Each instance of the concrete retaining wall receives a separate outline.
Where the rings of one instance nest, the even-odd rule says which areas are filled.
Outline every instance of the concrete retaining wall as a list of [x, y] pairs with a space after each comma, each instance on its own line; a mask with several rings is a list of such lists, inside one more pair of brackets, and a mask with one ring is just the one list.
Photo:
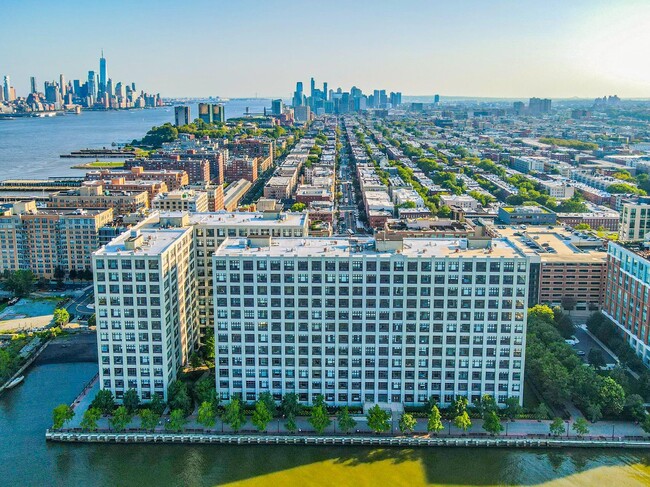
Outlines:
[[62, 442], [105, 443], [156, 443], [189, 444], [268, 445], [272, 444], [295, 445], [332, 445], [416, 447], [493, 447], [518, 448], [650, 448], [650, 441], [638, 440], [627, 440], [623, 441], [607, 440], [536, 439], [499, 437], [491, 438], [418, 437], [326, 436], [264, 435], [237, 435], [170, 433], [91, 433], [65, 432], [46, 430], [46, 440]]

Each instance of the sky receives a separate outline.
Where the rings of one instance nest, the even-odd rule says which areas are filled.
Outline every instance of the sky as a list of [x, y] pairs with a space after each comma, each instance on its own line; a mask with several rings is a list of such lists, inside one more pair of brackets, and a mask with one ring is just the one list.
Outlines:
[[36, 76], [39, 85], [64, 73], [66, 79], [85, 79], [90, 68], [98, 72], [98, 57], [103, 47], [111, 79], [136, 83], [137, 88], [167, 97], [289, 97], [300, 79], [307, 89], [312, 75], [319, 86], [325, 80], [331, 88], [356, 86], [368, 92], [378, 88], [420, 96], [429, 95], [518, 98], [532, 97], [585, 98], [617, 94], [624, 98], [650, 98], [650, 0], [320, 0], [181, 0], [113, 0], [109, 2], [26, 0], [1, 0], [0, 37], [0, 76], [9, 75], [19, 95], [28, 94], [30, 76]]

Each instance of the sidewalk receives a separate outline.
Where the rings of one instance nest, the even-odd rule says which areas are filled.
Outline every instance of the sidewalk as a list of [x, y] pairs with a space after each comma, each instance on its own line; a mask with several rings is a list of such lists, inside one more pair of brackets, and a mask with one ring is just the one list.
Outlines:
[[[646, 435], [641, 427], [633, 422], [615, 421], [601, 421], [593, 424], [589, 422], [589, 432], [586, 436], [602, 437], [619, 439], [626, 436], [640, 437]], [[550, 421], [522, 420], [511, 421], [502, 420], [504, 431], [498, 436], [548, 436]], [[482, 429], [483, 419], [472, 419], [472, 425], [466, 433], [454, 426], [452, 421], [443, 419], [444, 430], [440, 432], [437, 436], [484, 436], [488, 434]], [[186, 419], [185, 432], [200, 431], [210, 433], [233, 433], [232, 429], [217, 418], [214, 428], [207, 428], [196, 422], [196, 411]], [[83, 414], [87, 408], [98, 389], [97, 382], [89, 393], [84, 396], [75, 406], [75, 417], [66, 425], [66, 429], [79, 428]], [[366, 417], [361, 415], [352, 415], [353, 419], [358, 422], [349, 434], [375, 434], [368, 426]], [[268, 425], [266, 429], [267, 433], [282, 434], [291, 434], [286, 428], [286, 419], [280, 418], [274, 418]], [[296, 429], [295, 434], [315, 434], [313, 428], [309, 423], [309, 417], [297, 417], [296, 422]], [[427, 435], [427, 418], [417, 418], [417, 423], [414, 434]], [[247, 417], [245, 423], [238, 433], [255, 433], [259, 431], [251, 422], [251, 418]], [[389, 430], [384, 436], [393, 435], [401, 435], [398, 427], [399, 415], [395, 415]], [[331, 417], [332, 422], [323, 434], [342, 434], [338, 427], [337, 417]], [[575, 433], [571, 428], [573, 424], [573, 420], [565, 422], [565, 429], [569, 425], [563, 436], [576, 437]], [[168, 417], [164, 415], [154, 432], [163, 433]], [[109, 430], [108, 418], [102, 417], [98, 424], [100, 430]], [[138, 429], [140, 425], [140, 418], [136, 416], [126, 429]]]

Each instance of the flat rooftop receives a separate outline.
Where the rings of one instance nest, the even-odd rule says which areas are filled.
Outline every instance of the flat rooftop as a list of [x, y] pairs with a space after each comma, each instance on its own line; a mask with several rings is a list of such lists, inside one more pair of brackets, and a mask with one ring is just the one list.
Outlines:
[[249, 239], [241, 238], [227, 238], [213, 255], [222, 257], [229, 256], [310, 257], [348, 257], [356, 255], [367, 255], [386, 256], [399, 253], [409, 257], [434, 258], [455, 257], [461, 257], [521, 258], [525, 255], [506, 239], [492, 239], [491, 244], [491, 250], [484, 248], [467, 248], [467, 239], [429, 239], [425, 238], [403, 239], [403, 249], [392, 251], [388, 250], [376, 251], [375, 239], [307, 238], [278, 238], [270, 239], [271, 246], [248, 246]]
[[[226, 226], [242, 225], [266, 227], [270, 225], [295, 226], [306, 226], [307, 215], [303, 213], [295, 213], [291, 212], [285, 213], [238, 212], [223, 212], [188, 213], [190, 225], [203, 225]], [[180, 217], [186, 212], [160, 212], [161, 217]]]
[[[589, 236], [581, 237], [575, 234], [586, 235], [579, 232], [571, 232], [560, 226], [545, 227], [529, 226], [524, 230], [517, 227], [501, 225], [503, 226], [494, 228], [500, 236], [509, 239], [523, 254], [531, 256], [539, 256], [543, 261], [554, 262], [572, 261], [577, 262], [604, 262], [606, 258], [606, 251], [594, 250], [593, 247], [599, 247], [601, 239]], [[583, 248], [588, 246], [593, 248]]]
[[114, 239], [108, 244], [96, 251], [95, 255], [99, 256], [118, 255], [122, 256], [135, 255], [152, 256], [162, 254], [166, 250], [176, 241], [186, 233], [191, 231], [191, 227], [183, 228], [160, 228], [156, 225], [151, 227], [145, 227], [140, 229], [140, 233], [143, 239], [143, 245], [135, 250], [127, 250], [125, 242], [131, 238], [131, 232], [126, 232]]

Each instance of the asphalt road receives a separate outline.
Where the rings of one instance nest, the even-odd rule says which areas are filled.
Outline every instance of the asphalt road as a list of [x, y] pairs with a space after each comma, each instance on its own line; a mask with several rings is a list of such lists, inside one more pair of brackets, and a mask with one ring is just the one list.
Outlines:
[[87, 318], [94, 313], [94, 309], [88, 308], [88, 304], [92, 304], [94, 301], [93, 288], [89, 287], [82, 295], [76, 298], [68, 304], [67, 309], [70, 314], [74, 315], [79, 318]]
[[586, 363], [589, 352], [592, 348], [600, 349], [602, 352], [604, 357], [607, 364], [617, 364], [615, 358], [597, 343], [580, 327], [576, 326], [574, 332], [574, 334], [579, 341], [579, 343], [573, 347], [576, 351], [581, 350], [585, 352], [585, 356], [581, 357]]

